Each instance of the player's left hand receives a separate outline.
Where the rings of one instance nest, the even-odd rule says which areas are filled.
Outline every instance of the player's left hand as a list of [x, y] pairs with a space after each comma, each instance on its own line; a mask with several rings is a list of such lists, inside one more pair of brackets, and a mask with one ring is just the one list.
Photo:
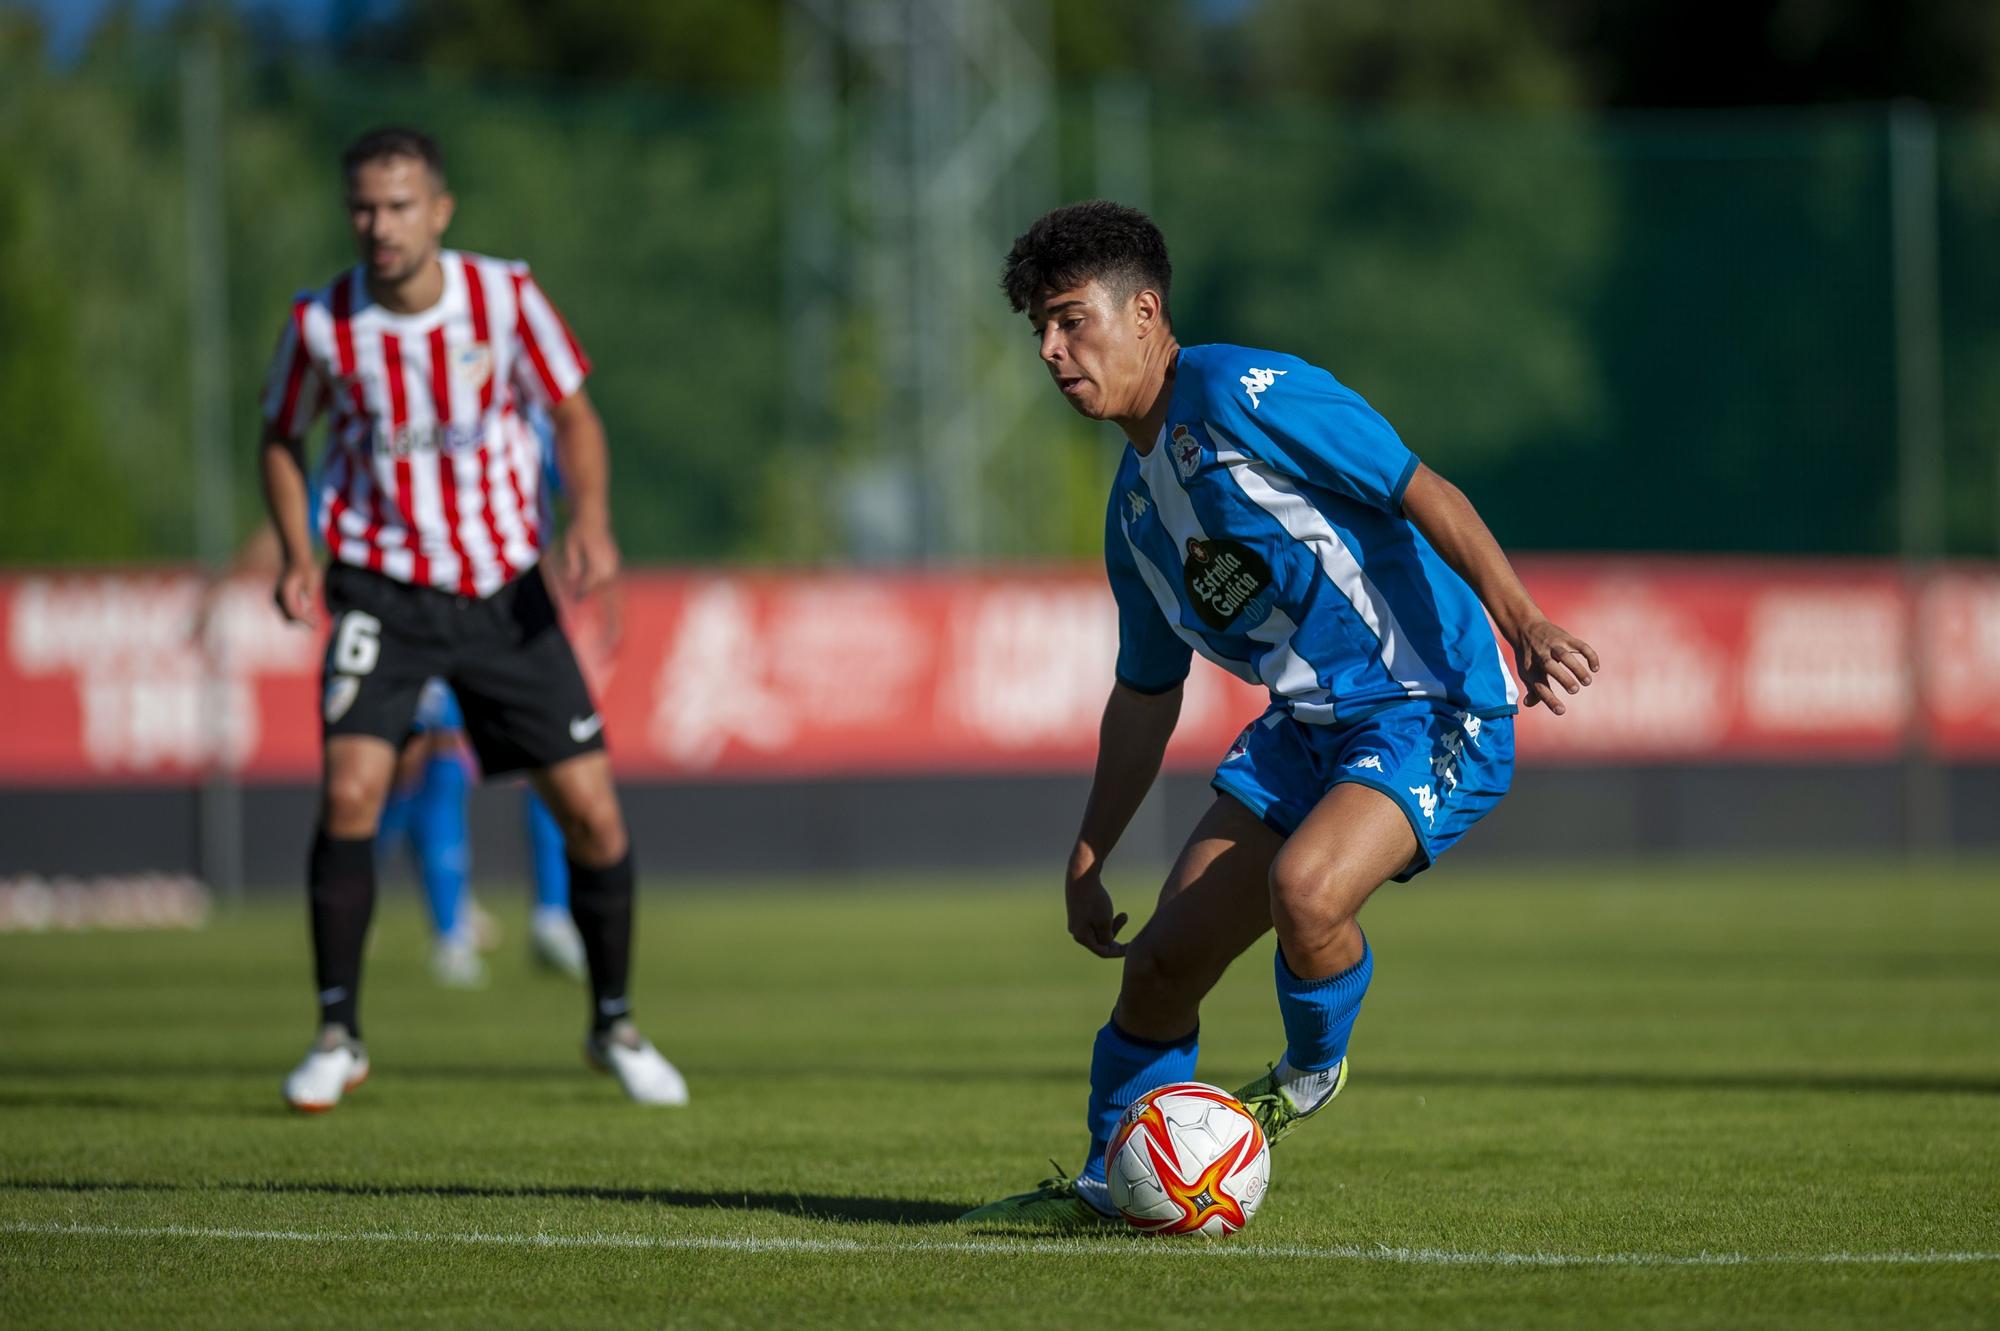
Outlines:
[[1546, 705], [1552, 714], [1561, 716], [1566, 710], [1561, 700], [1563, 692], [1573, 695], [1591, 684], [1594, 676], [1601, 668], [1597, 654], [1588, 643], [1545, 619], [1530, 623], [1517, 634], [1514, 644], [1521, 681], [1527, 689], [1526, 705]]
[[567, 589], [572, 598], [580, 601], [616, 579], [620, 566], [620, 556], [607, 521], [572, 521], [565, 535], [563, 549]]

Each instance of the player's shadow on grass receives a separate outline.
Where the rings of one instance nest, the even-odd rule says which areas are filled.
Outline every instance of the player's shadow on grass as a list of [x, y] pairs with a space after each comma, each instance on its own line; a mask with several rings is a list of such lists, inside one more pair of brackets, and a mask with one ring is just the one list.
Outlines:
[[376, 1184], [323, 1181], [229, 1181], [197, 1185], [147, 1181], [33, 1180], [0, 1179], [0, 1191], [83, 1193], [99, 1191], [140, 1192], [232, 1192], [265, 1195], [308, 1195], [368, 1198], [432, 1198], [498, 1200], [581, 1200], [721, 1211], [763, 1211], [811, 1220], [902, 1225], [932, 1225], [953, 1221], [976, 1203], [811, 1194], [626, 1188], [573, 1185]]

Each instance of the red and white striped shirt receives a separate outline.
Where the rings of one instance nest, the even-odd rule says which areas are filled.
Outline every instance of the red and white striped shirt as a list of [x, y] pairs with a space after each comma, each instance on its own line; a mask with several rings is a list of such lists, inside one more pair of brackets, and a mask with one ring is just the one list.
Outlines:
[[267, 380], [262, 407], [268, 429], [296, 440], [324, 410], [331, 419], [317, 500], [321, 537], [334, 558], [405, 582], [485, 597], [533, 565], [542, 549], [540, 441], [519, 410], [524, 401], [552, 408], [578, 389], [591, 368], [587, 357], [524, 264], [443, 250], [444, 294], [432, 308], [404, 316], [373, 303], [359, 266], [295, 298]]

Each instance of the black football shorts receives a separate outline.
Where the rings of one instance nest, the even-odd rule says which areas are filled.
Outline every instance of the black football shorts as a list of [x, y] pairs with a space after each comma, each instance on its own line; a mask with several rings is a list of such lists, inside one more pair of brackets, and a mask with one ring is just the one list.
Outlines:
[[603, 725], [537, 566], [483, 599], [405, 583], [336, 561], [326, 574], [325, 596], [332, 627], [322, 673], [323, 736], [368, 735], [401, 746], [411, 734], [420, 694], [427, 680], [440, 677], [451, 687], [461, 706], [469, 738], [486, 777], [549, 766], [604, 747]]

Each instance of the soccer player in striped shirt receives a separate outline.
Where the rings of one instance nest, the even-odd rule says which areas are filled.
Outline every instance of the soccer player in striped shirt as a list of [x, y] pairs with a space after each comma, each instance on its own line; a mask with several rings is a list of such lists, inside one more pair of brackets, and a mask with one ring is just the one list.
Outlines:
[[[1374, 966], [1357, 914], [1378, 886], [1418, 875], [1498, 802], [1510, 783], [1518, 689], [1488, 623], [1488, 614], [1513, 653], [1528, 701], [1558, 713], [1599, 667], [1591, 646], [1545, 619], [1464, 494], [1419, 462], [1382, 417], [1329, 373], [1291, 355], [1227, 345], [1180, 346], [1169, 314], [1170, 265], [1163, 236], [1143, 213], [1102, 201], [1061, 208], [1036, 221], [1007, 255], [1002, 287], [1035, 329], [1044, 366], [1075, 411], [1119, 426], [1127, 442], [1107, 507], [1106, 560], [1121, 629], [1116, 676], [1103, 716], [1096, 772], [1064, 880], [1069, 934], [1095, 955], [1123, 958], [1121, 991], [1092, 1051], [1087, 1117], [1090, 1145], [1082, 1171], [968, 1213], [965, 1220], [1073, 1228], [1112, 1216], [1104, 1152], [1125, 1108], [1149, 1090], [1194, 1076], [1200, 1002], [1233, 960], [1275, 927], [1274, 981], [1286, 1048], [1269, 1073], [1237, 1093], [1274, 1143], [1334, 1098], [1346, 1081], [1348, 1041]], [[1171, 870], [1151, 919], [1128, 944], [1101, 870], [1158, 772], [1194, 653], [1269, 691], [1269, 708], [1240, 734], [1213, 776], [1214, 797]]]
[[[342, 156], [347, 210], [361, 263], [295, 299], [266, 384], [261, 458], [266, 500], [285, 555], [274, 596], [287, 619], [313, 625], [322, 594], [333, 625], [323, 669], [324, 756], [321, 811], [307, 870], [322, 1030], [283, 1090], [299, 1110], [329, 1110], [370, 1071], [357, 1020], [361, 955], [375, 895], [374, 835], [426, 679], [443, 678], [455, 694], [485, 777], [525, 771], [559, 820], [568, 846], [572, 912], [585, 947], [593, 1003], [586, 1053], [643, 1104], [684, 1104], [683, 1078], [632, 1025], [627, 997], [634, 875], [629, 839], [604, 746], [603, 725], [559, 621], [540, 567], [545, 528], [537, 506], [541, 446], [522, 414], [530, 402], [548, 412], [571, 509], [562, 555], [572, 592], [581, 597], [607, 584], [619, 567], [609, 516], [607, 452], [601, 423], [582, 386], [590, 363], [524, 264], [441, 249], [453, 211], [437, 143], [417, 130], [385, 129], [362, 136]], [[302, 437], [321, 413], [330, 421], [317, 510], [331, 564], [323, 573], [313, 551]]]

